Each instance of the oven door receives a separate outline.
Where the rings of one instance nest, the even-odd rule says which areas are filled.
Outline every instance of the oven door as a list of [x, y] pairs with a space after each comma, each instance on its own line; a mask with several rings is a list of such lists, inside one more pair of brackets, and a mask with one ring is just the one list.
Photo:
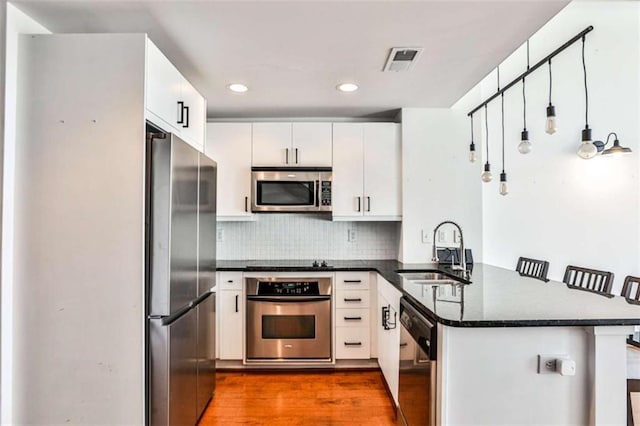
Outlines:
[[320, 173], [291, 170], [267, 171], [254, 171], [252, 173], [252, 212], [285, 212], [320, 211], [319, 195]]
[[246, 357], [247, 361], [280, 361], [284, 360], [317, 361], [331, 361], [331, 296], [308, 296], [303, 297], [293, 296], [276, 297], [266, 296], [247, 296], [247, 305]]

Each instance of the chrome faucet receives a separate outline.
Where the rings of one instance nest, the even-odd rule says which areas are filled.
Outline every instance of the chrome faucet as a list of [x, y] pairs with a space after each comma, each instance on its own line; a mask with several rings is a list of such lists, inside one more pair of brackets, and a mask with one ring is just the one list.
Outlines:
[[433, 234], [432, 261], [435, 262], [439, 262], [437, 254], [436, 236], [438, 231], [440, 227], [446, 224], [450, 224], [456, 227], [460, 235], [460, 265], [458, 266], [452, 265], [452, 269], [464, 271], [465, 276], [467, 272], [466, 257], [464, 245], [463, 233], [461, 227], [456, 223], [452, 221], [444, 221], [439, 224], [435, 227]]

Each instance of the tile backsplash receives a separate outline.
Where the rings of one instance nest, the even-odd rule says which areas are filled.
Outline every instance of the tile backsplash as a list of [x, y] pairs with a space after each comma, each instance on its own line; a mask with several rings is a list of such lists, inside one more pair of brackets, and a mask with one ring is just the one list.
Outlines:
[[[333, 222], [328, 216], [308, 214], [262, 214], [257, 216], [257, 220], [252, 222], [218, 222], [217, 258], [223, 260], [284, 259], [397, 259], [400, 235], [400, 222]], [[349, 232], [353, 238], [355, 232], [354, 240], [349, 242]]]

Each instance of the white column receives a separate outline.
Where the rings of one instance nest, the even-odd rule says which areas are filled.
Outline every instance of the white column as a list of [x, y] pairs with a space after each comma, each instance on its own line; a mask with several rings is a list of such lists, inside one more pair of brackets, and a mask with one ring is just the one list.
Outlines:
[[633, 333], [634, 328], [630, 326], [598, 326], [593, 328], [593, 342], [591, 363], [593, 380], [592, 387], [592, 397], [590, 425], [626, 425], [627, 405], [626, 387], [627, 371], [626, 337]]

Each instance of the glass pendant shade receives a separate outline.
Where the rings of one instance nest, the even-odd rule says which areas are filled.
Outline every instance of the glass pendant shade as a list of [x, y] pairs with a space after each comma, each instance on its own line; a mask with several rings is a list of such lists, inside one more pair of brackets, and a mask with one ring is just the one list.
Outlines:
[[504, 196], [508, 194], [507, 179], [506, 173], [503, 171], [500, 175], [500, 185], [499, 190], [500, 194]]
[[473, 163], [476, 161], [477, 157], [476, 153], [475, 146], [474, 142], [471, 142], [469, 150], [469, 161]]
[[580, 158], [586, 159], [590, 159], [597, 155], [598, 150], [595, 144], [593, 143], [591, 135], [591, 129], [586, 127], [582, 131], [582, 142], [580, 147], [577, 153]]
[[492, 179], [492, 175], [490, 169], [490, 164], [487, 162], [484, 166], [484, 172], [481, 174], [481, 178], [484, 183], [487, 183], [491, 181]]
[[531, 152], [532, 146], [531, 142], [529, 140], [528, 132], [526, 129], [521, 132], [521, 142], [518, 146], [518, 151], [522, 154], [527, 154]]
[[547, 120], [546, 118], [545, 132], [551, 135], [555, 133], [557, 129], [557, 120], [556, 118], [555, 107], [551, 104], [550, 103], [546, 110]]

